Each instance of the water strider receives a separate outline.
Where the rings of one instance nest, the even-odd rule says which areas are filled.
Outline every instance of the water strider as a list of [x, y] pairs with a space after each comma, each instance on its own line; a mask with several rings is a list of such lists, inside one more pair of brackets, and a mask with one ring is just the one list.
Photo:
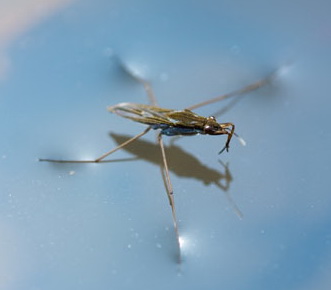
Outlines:
[[201, 116], [191, 111], [194, 109], [220, 101], [230, 97], [237, 96], [250, 92], [259, 88], [270, 82], [274, 75], [273, 73], [263, 79], [237, 90], [191, 106], [183, 110], [179, 110], [167, 109], [157, 106], [156, 98], [153, 92], [151, 85], [145, 80], [134, 74], [125, 67], [123, 67], [131, 76], [142, 84], [150, 100], [151, 105], [130, 103], [126, 102], [108, 107], [108, 111], [133, 121], [145, 124], [147, 127], [144, 131], [131, 138], [97, 158], [93, 160], [67, 160], [45, 159], [38, 159], [41, 161], [63, 163], [96, 163], [101, 162], [109, 155], [135, 141], [150, 131], [151, 129], [158, 130], [157, 141], [160, 146], [163, 165], [161, 171], [171, 208], [174, 227], [178, 249], [178, 262], [181, 262], [180, 236], [179, 234], [172, 183], [170, 179], [167, 159], [162, 137], [163, 135], [168, 136], [190, 136], [199, 134], [206, 135], [227, 135], [227, 139], [223, 148], [219, 153], [229, 149], [231, 139], [233, 135], [237, 136], [242, 143], [243, 141], [235, 132], [235, 125], [228, 122], [219, 124], [214, 116], [205, 117]]

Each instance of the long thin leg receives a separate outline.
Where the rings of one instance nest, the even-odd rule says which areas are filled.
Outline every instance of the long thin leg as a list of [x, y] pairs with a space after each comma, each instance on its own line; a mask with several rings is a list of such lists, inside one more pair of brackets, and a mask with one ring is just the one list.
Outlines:
[[[169, 174], [168, 164], [167, 161], [163, 142], [161, 133], [157, 134], [157, 139], [161, 149], [163, 163], [163, 167], [161, 167], [161, 172], [167, 193], [168, 198], [171, 208], [175, 234], [176, 236], [176, 240], [178, 248], [178, 263], [181, 263], [181, 253], [179, 236], [178, 225], [177, 221], [175, 203], [173, 193], [173, 189]], [[124, 69], [136, 80], [142, 84], [145, 90], [151, 104], [155, 106], [157, 105], [157, 100], [152, 88], [149, 82], [140, 77], [136, 75], [124, 66]]]
[[177, 219], [176, 214], [175, 202], [173, 193], [173, 189], [169, 174], [168, 164], [167, 161], [163, 142], [161, 133], [159, 133], [157, 137], [157, 139], [161, 149], [164, 170], [161, 170], [165, 185], [170, 206], [171, 206], [174, 229], [179, 252], [178, 258], [178, 262], [181, 263], [181, 253], [179, 235]]
[[[179, 236], [178, 225], [176, 214], [175, 202], [173, 194], [173, 189], [172, 184], [170, 179], [168, 166], [161, 132], [157, 136], [157, 140], [160, 146], [162, 155], [163, 167], [161, 167], [161, 172], [167, 193], [168, 198], [171, 208], [175, 234], [176, 236], [176, 240], [178, 248], [178, 263], [181, 263], [181, 253]], [[149, 82], [131, 72], [131, 71], [125, 68], [126, 71], [135, 79], [142, 84], [145, 90], [151, 104], [155, 106], [157, 105], [157, 100], [152, 88]]]
[[191, 106], [186, 108], [186, 109], [191, 110], [220, 101], [234, 96], [238, 96], [255, 90], [265, 85], [270, 82], [273, 77], [275, 77], [275, 74], [279, 71], [277, 70], [273, 72], [265, 78], [258, 81], [242, 88], [220, 96], [211, 99]]
[[140, 77], [127, 67], [124, 63], [120, 62], [121, 65], [123, 70], [127, 73], [134, 79], [143, 85], [149, 99], [150, 104], [156, 106], [157, 104], [156, 96], [155, 95], [153, 91], [152, 87], [149, 82], [144, 79]]
[[152, 127], [147, 127], [144, 131], [131, 138], [119, 145], [113, 149], [107, 152], [96, 159], [92, 160], [66, 160], [46, 159], [39, 159], [39, 161], [53, 162], [60, 163], [97, 163], [101, 161], [105, 158], [111, 154], [124, 147], [128, 145], [141, 137], [147, 133], [151, 128]]
[[150, 102], [152, 104], [150, 105], [156, 106], [157, 104], [156, 96], [155, 95], [153, 91], [152, 87], [149, 82], [148, 82], [143, 79], [137, 78], [138, 81], [142, 83], [147, 94]]
[[[235, 125], [232, 123], [222, 123], [221, 125], [224, 130], [225, 134], [229, 135], [228, 136], [225, 146], [223, 148], [219, 153], [220, 155], [224, 150], [228, 151], [230, 142], [233, 135], [234, 135]], [[231, 131], [229, 128], [229, 131], [227, 130], [230, 126], [231, 127]]]

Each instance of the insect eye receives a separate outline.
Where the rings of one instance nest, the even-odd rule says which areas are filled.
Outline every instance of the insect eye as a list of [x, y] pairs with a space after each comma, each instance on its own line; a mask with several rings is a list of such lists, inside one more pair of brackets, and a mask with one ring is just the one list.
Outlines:
[[210, 132], [214, 132], [219, 129], [215, 126], [211, 125], [205, 125], [204, 127], [204, 131], [208, 133]]

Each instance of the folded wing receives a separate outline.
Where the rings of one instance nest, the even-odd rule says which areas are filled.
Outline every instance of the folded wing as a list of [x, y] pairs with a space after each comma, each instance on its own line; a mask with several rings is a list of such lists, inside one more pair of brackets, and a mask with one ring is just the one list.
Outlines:
[[116, 105], [108, 107], [108, 111], [112, 112], [122, 117], [130, 119], [137, 122], [161, 128], [165, 126], [180, 127], [190, 127], [190, 128], [203, 126], [205, 118], [198, 115], [189, 110], [178, 110], [166, 109], [154, 106], [142, 104], [128, 103], [121, 103]]

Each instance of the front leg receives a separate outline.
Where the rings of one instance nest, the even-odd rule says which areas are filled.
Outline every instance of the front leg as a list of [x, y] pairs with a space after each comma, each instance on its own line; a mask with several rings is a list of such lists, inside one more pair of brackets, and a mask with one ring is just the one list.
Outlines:
[[[231, 139], [234, 134], [235, 126], [233, 123], [223, 123], [219, 125], [221, 125], [222, 129], [224, 129], [224, 134], [226, 134], [228, 135], [227, 140], [224, 147], [223, 148], [219, 153], [220, 155], [225, 149], [228, 152]], [[231, 130], [230, 128], [231, 126]]]

